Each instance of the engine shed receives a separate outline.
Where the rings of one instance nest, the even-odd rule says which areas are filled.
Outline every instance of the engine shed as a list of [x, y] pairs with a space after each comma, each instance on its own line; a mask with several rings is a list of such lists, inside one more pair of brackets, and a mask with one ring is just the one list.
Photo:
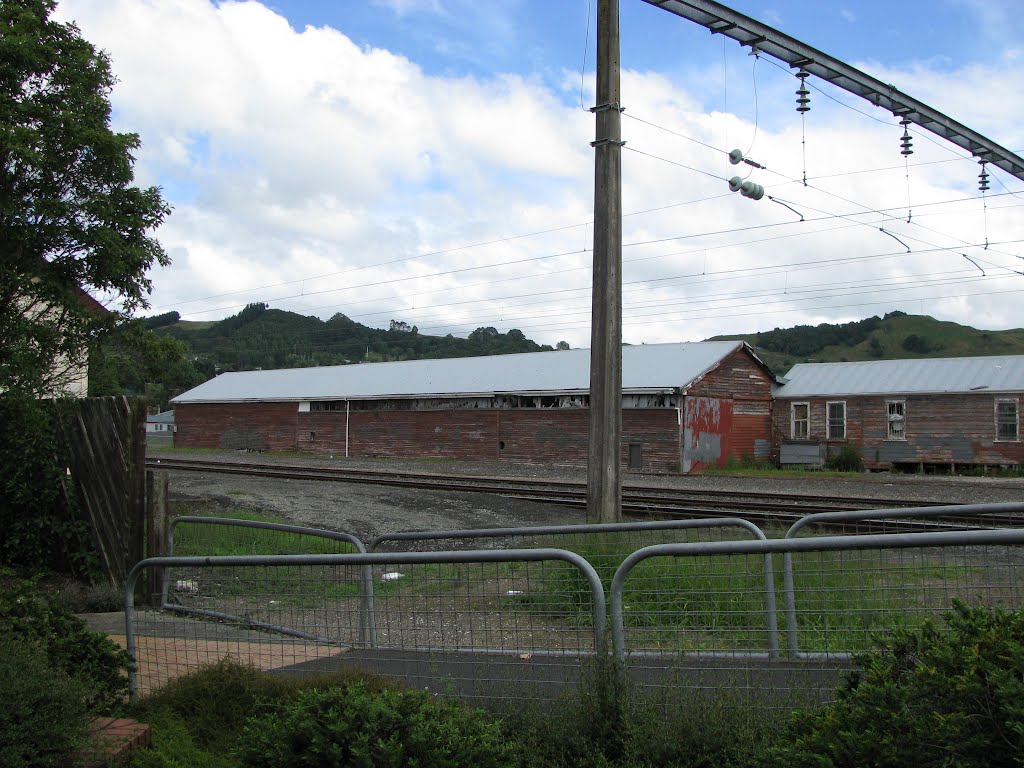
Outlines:
[[[173, 399], [176, 418], [175, 446], [263, 451], [297, 451], [345, 457], [419, 457], [542, 463], [586, 464], [588, 451], [589, 349], [522, 354], [225, 373]], [[768, 459], [772, 453], [772, 388], [777, 379], [744, 342], [723, 341], [631, 346], [623, 347], [622, 462], [633, 471], [687, 472], [740, 459]]]

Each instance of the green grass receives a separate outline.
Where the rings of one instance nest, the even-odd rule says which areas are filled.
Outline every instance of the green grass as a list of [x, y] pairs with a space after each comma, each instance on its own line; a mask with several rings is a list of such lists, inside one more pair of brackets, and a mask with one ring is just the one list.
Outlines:
[[[862, 553], [817, 553], [794, 556], [800, 650], [816, 652], [860, 651], [868, 647], [873, 633], [916, 628], [935, 610], [947, 607], [944, 585], [981, 589], [988, 572], [983, 568], [944, 563], [935, 556], [908, 557], [874, 551]], [[767, 650], [769, 643], [764, 585], [764, 557], [758, 556], [651, 558], [636, 565], [625, 585], [623, 614], [632, 645], [670, 650]], [[513, 563], [486, 566], [458, 564], [403, 566], [404, 579], [391, 582], [374, 581], [375, 594], [441, 595], [462, 592], [470, 600], [496, 601], [495, 607], [532, 614], [573, 628], [593, 625], [590, 587], [576, 566], [558, 560], [542, 566]], [[309, 566], [299, 567], [204, 569], [174, 577], [202, 579], [202, 592], [241, 606], [252, 595], [266, 607], [271, 599], [278, 610], [315, 608], [356, 600], [361, 592], [358, 567]], [[209, 555], [339, 553], [355, 551], [345, 543], [269, 531], [213, 525], [179, 524], [175, 553]], [[640, 538], [630, 532], [582, 537], [561, 534], [530, 543], [578, 552], [595, 568], [607, 593], [614, 574], [625, 557], [643, 545], [675, 541], [726, 540], [739, 535], [733, 528], [652, 532]], [[782, 556], [773, 557], [780, 647], [786, 647]], [[502, 581], [528, 585], [521, 595], [506, 595], [485, 585]], [[276, 518], [238, 509], [232, 516], [276, 522]]]
[[[316, 608], [328, 600], [344, 600], [356, 597], [360, 594], [359, 566], [309, 566], [255, 567], [217, 568], [203, 568], [192, 571], [176, 570], [173, 581], [196, 579], [202, 582], [202, 593], [229, 599], [255, 595], [272, 597], [280, 608]], [[358, 552], [352, 544], [319, 536], [237, 526], [200, 523], [178, 523], [174, 531], [174, 555], [179, 556], [214, 556], [352, 554]], [[212, 510], [207, 506], [189, 506], [176, 509], [179, 514], [219, 517], [270, 523], [284, 523], [284, 519], [247, 509], [237, 509], [227, 512]]]
[[[919, 627], [935, 610], [948, 608], [947, 588], [983, 591], [991, 573], [984, 567], [943, 562], [937, 554], [913, 558], [871, 550], [853, 558], [850, 553], [827, 552], [793, 556], [800, 651], [858, 652], [870, 647], [872, 634]], [[623, 593], [623, 616], [631, 646], [680, 651], [709, 650], [768, 650], [769, 641], [763, 556], [721, 556], [659, 557], [642, 561], [631, 571]], [[538, 613], [560, 617], [572, 625], [591, 625], [592, 611], [588, 587], [581, 573], [569, 563], [549, 564], [537, 589], [517, 599]], [[564, 547], [581, 554], [597, 571], [607, 592], [616, 569], [636, 547], [609, 536], [587, 541], [564, 542]], [[780, 648], [787, 645], [782, 555], [772, 558]], [[732, 532], [716, 531], [711, 538], [727, 539]]]

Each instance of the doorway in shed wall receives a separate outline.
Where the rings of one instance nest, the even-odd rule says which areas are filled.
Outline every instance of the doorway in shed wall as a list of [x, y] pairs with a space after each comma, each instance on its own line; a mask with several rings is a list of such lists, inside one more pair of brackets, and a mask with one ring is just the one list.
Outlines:
[[687, 396], [683, 409], [682, 440], [682, 458], [681, 467], [684, 474], [710, 466], [724, 466], [728, 459], [733, 418], [733, 404], [731, 400], [719, 398]]

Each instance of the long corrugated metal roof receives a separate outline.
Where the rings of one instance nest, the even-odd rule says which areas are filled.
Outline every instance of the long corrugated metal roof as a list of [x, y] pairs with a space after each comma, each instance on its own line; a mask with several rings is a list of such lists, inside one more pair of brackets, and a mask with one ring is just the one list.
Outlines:
[[[589, 390], [590, 349], [569, 350], [466, 358], [437, 359], [306, 368], [224, 373], [173, 399], [174, 403], [367, 399], [530, 393], [585, 392]], [[628, 346], [623, 348], [623, 391], [665, 391], [686, 386], [707, 372], [731, 352], [744, 346], [742, 342], [727, 341]]]
[[988, 356], [976, 357], [890, 360], [801, 364], [795, 365], [775, 388], [776, 396], [788, 398], [801, 397], [857, 395], [995, 392], [1024, 391], [1024, 356]]

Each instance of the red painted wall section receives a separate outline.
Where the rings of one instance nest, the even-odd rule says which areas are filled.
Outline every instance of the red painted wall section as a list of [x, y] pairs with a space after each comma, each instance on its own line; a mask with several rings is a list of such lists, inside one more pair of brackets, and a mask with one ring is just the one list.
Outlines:
[[684, 410], [682, 471], [686, 473], [709, 466], [724, 466], [730, 455], [730, 438], [733, 420], [733, 401], [720, 398], [700, 397], [686, 397]]

